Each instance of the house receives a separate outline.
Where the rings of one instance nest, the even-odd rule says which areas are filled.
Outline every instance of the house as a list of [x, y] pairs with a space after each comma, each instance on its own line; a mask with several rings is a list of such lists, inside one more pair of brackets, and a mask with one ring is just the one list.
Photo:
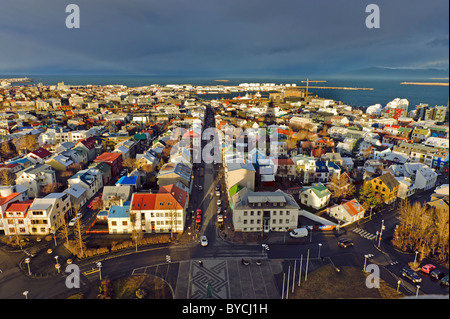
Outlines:
[[341, 204], [332, 206], [327, 209], [327, 212], [330, 217], [332, 217], [345, 224], [349, 224], [354, 222], [364, 217], [365, 210], [361, 204], [355, 199], [349, 201], [343, 200]]
[[313, 175], [312, 181], [317, 182], [323, 183], [327, 183], [329, 179], [329, 171], [327, 163], [323, 161], [316, 161], [316, 166], [315, 164], [316, 169]]
[[30, 235], [46, 235], [56, 231], [65, 221], [64, 220], [65, 216], [70, 216], [72, 207], [71, 206], [69, 195], [65, 193], [52, 193], [43, 198], [36, 198], [28, 209], [29, 227], [29, 231]]
[[299, 196], [300, 202], [304, 205], [312, 208], [316, 210], [322, 209], [328, 205], [331, 198], [331, 193], [329, 189], [322, 184], [319, 184], [316, 186], [305, 187], [300, 191]]
[[425, 191], [435, 187], [436, 182], [438, 174], [432, 169], [429, 167], [425, 165], [421, 167], [416, 171], [415, 180], [414, 184], [417, 189]]
[[285, 159], [279, 158], [275, 158], [277, 159], [272, 159], [272, 163], [274, 168], [275, 174], [279, 177], [283, 178], [287, 178], [291, 181], [296, 175], [296, 166], [293, 161], [289, 158]]
[[426, 140], [427, 138], [431, 136], [431, 131], [428, 129], [421, 129], [416, 127], [412, 132], [411, 137], [411, 139], [415, 141], [417, 143], [419, 143]]
[[228, 163], [225, 167], [225, 179], [227, 187], [227, 191], [232, 187], [237, 184], [242, 187], [246, 187], [251, 190], [255, 190], [255, 175], [256, 171], [253, 165], [249, 163], [243, 163], [235, 162], [233, 163]]
[[132, 192], [136, 192], [140, 188], [138, 185], [138, 176], [122, 176], [116, 183], [115, 185], [120, 187], [121, 186], [130, 186]]
[[137, 148], [138, 144], [132, 139], [127, 139], [129, 140], [122, 141], [115, 146], [114, 152], [120, 153], [122, 156], [123, 160], [125, 160], [131, 158], [136, 158]]
[[44, 164], [52, 155], [49, 151], [43, 148], [39, 148], [27, 154], [26, 156], [32, 163], [37, 164]]
[[28, 200], [28, 198], [24, 198], [23, 194], [15, 191], [16, 190], [11, 187], [9, 187], [5, 189], [1, 188], [0, 189], [0, 234], [4, 234], [9, 231], [6, 228], [8, 224], [6, 220], [3, 219], [4, 214], [9, 205], [15, 202], [22, 202], [26, 200]]
[[29, 219], [27, 218], [29, 208], [32, 204], [34, 200], [28, 200], [26, 201], [19, 201], [9, 204], [5, 210], [3, 214], [4, 231], [5, 235], [29, 235]]
[[28, 188], [28, 195], [30, 198], [34, 198], [38, 196], [42, 190], [46, 185], [53, 184], [57, 182], [55, 172], [51, 166], [44, 164], [38, 164], [21, 171], [17, 173], [16, 184]]
[[108, 223], [108, 230], [109, 234], [130, 234], [133, 230], [133, 225], [130, 218], [130, 205], [116, 206], [118, 205], [112, 205], [109, 210], [107, 217]]
[[336, 153], [333, 152], [329, 153], [325, 153], [321, 158], [322, 161], [328, 161], [333, 162], [341, 166], [342, 166], [343, 163], [342, 158], [340, 153]]
[[162, 166], [157, 176], [158, 180], [158, 184], [160, 187], [168, 185], [175, 184], [179, 181], [184, 185], [190, 189], [191, 189], [191, 181], [192, 169], [188, 166], [184, 164], [180, 163], [167, 163]]
[[382, 159], [383, 158], [389, 154], [391, 153], [391, 149], [388, 147], [384, 145], [379, 145], [381, 146], [375, 145], [373, 147], [373, 154], [372, 158], [376, 160]]
[[448, 165], [449, 161], [449, 151], [439, 150], [441, 151], [437, 151], [433, 156], [432, 162], [432, 166], [431, 167], [441, 171], [443, 171], [446, 165]]
[[280, 190], [273, 192], [253, 192], [245, 186], [232, 195], [230, 203], [233, 213], [232, 215], [235, 231], [242, 232], [252, 232], [287, 231], [298, 227], [298, 219], [299, 207], [292, 196]]
[[391, 173], [386, 173], [378, 176], [377, 177], [377, 173], [372, 179], [364, 181], [366, 183], [370, 183], [376, 195], [379, 195], [382, 201], [386, 204], [391, 204], [396, 201], [398, 195], [399, 183]]
[[87, 152], [88, 161], [90, 162], [94, 160], [97, 156], [98, 155], [102, 153], [103, 147], [102, 143], [98, 142], [96, 138], [92, 136], [88, 137], [89, 138], [79, 140], [76, 144], [76, 147], [84, 148]]
[[106, 163], [107, 164], [111, 167], [111, 177], [113, 178], [117, 176], [122, 168], [122, 164], [123, 160], [122, 155], [119, 153], [105, 152], [95, 158], [94, 161], [95, 163], [102, 162]]
[[90, 165], [89, 164], [89, 168], [91, 168], [99, 170], [102, 178], [103, 185], [107, 185], [111, 180], [112, 179], [111, 170], [111, 166], [104, 162], [97, 162]]
[[123, 206], [123, 204], [130, 199], [132, 193], [131, 186], [128, 185], [124, 186], [104, 186], [102, 195], [103, 207], [104, 210], [109, 210], [111, 206]]
[[87, 190], [83, 187], [77, 184], [73, 184], [65, 190], [63, 192], [69, 195], [72, 206], [75, 211], [80, 211], [83, 205], [87, 202], [89, 198], [87, 196]]
[[303, 176], [304, 177], [300, 179], [306, 184], [313, 180], [314, 174], [316, 170], [316, 160], [314, 157], [300, 154], [302, 155], [298, 155], [294, 156], [294, 161], [296, 165], [297, 173], [299, 176]]
[[94, 196], [103, 186], [102, 177], [100, 171], [97, 169], [90, 168], [90, 169], [81, 170], [74, 175], [68, 179], [68, 185], [71, 186], [76, 184], [82, 187], [87, 190], [86, 196], [88, 200]]
[[429, 202], [427, 202], [427, 205], [436, 211], [442, 211], [447, 213], [448, 215], [449, 211], [449, 186], [448, 184], [444, 184], [435, 189], [435, 191], [431, 196], [431, 198]]
[[395, 177], [395, 178], [399, 183], [398, 194], [398, 198], [405, 199], [415, 194], [416, 187], [415, 187], [413, 179], [403, 176], [400, 177]]
[[59, 171], [66, 171], [70, 166], [74, 164], [74, 163], [70, 158], [63, 155], [57, 154], [45, 162], [45, 164], [50, 165], [54, 170]]
[[164, 233], [173, 232], [182, 233], [185, 225], [185, 211], [188, 204], [187, 197], [187, 193], [180, 188], [172, 184], [161, 187], [157, 194], [139, 193], [133, 193], [130, 208], [131, 215], [135, 216], [135, 228], [145, 233]]

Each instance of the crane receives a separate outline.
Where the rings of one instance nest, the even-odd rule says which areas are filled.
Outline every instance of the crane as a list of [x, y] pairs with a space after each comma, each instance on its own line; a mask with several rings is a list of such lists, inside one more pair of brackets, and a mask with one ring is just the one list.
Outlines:
[[304, 96], [308, 97], [308, 94], [309, 82], [316, 82], [314, 83], [323, 82], [327, 82], [323, 80], [317, 80], [313, 81], [308, 79], [305, 81], [301, 81], [301, 83], [305, 83], [306, 81], [306, 95]]

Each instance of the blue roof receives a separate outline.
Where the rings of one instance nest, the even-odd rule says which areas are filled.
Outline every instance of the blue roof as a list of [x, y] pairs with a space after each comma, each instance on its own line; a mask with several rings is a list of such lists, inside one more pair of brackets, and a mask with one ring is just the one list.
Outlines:
[[332, 162], [328, 162], [328, 167], [332, 167], [334, 169], [340, 169], [340, 168], [336, 163]]
[[116, 185], [136, 185], [137, 181], [137, 176], [132, 176], [130, 177], [126, 176], [122, 176], [116, 183]]
[[130, 216], [130, 206], [111, 206], [110, 210], [109, 211], [108, 218], [129, 218]]
[[324, 173], [329, 172], [328, 168], [326, 164], [326, 162], [322, 161], [316, 161], [316, 172], [322, 172]]

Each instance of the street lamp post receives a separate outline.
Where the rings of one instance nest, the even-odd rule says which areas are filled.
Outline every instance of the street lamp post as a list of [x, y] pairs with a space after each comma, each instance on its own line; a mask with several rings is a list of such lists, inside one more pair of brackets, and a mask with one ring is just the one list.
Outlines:
[[318, 258], [320, 258], [320, 252], [322, 244], [320, 243], [318, 243], [318, 248], [319, 246], [318, 253]]
[[23, 294], [25, 297], [25, 299], [29, 299], [28, 298], [27, 296], [29, 292], [28, 291], [24, 291]]
[[416, 261], [418, 253], [417, 249], [415, 252], [414, 265], [415, 268], [416, 266]]
[[378, 246], [379, 248], [382, 237], [382, 233], [385, 228], [384, 224], [384, 220], [382, 220], [382, 226], [380, 232]]
[[102, 276], [101, 272], [102, 264], [101, 262], [97, 262], [96, 265], [99, 269], [99, 278], [101, 282], [102, 280]]
[[416, 292], [416, 298], [417, 298], [419, 293], [420, 285], [415, 286], [417, 287]]
[[401, 284], [401, 280], [398, 280], [397, 284], [398, 284], [397, 288], [397, 292], [399, 292], [399, 289]]
[[28, 268], [28, 274], [31, 275], [30, 266], [29, 267], [30, 259], [28, 256], [26, 259], [25, 257], [25, 263], [27, 264]]

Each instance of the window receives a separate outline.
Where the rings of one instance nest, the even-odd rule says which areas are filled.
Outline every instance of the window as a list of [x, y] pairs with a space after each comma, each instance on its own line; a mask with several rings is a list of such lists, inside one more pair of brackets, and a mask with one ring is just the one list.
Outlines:
[[117, 226], [117, 222], [116, 221], [112, 221], [111, 224], [113, 226]]
[[123, 226], [127, 226], [127, 221], [123, 221], [122, 224]]

